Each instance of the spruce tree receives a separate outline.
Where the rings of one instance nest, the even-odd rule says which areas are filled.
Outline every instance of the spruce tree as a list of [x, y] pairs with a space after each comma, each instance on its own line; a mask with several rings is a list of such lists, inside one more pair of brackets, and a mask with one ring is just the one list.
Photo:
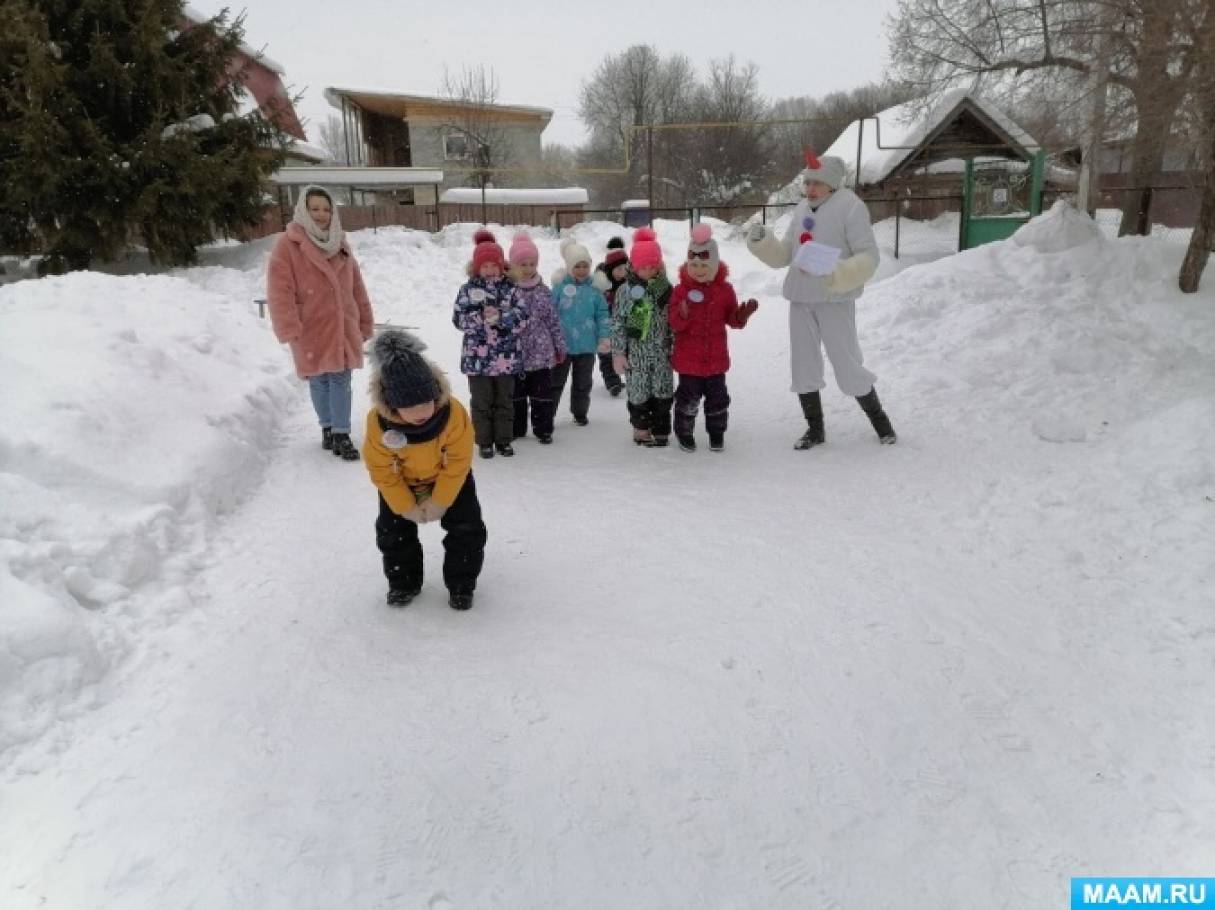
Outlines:
[[239, 116], [239, 84], [235, 53], [243, 40], [243, 20], [228, 22], [225, 14], [198, 25], [184, 19], [182, 0], [0, 0], [0, 152], [0, 247], [17, 252], [45, 252], [42, 272], [87, 268], [91, 261], [112, 259], [132, 244], [145, 244], [154, 262], [185, 265], [195, 260], [197, 247], [259, 221], [265, 205], [265, 177], [282, 163], [287, 137], [260, 115]]

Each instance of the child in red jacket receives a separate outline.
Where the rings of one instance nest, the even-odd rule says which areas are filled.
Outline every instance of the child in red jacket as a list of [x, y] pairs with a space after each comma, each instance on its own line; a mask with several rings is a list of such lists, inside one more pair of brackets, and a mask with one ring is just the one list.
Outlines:
[[672, 366], [679, 375], [674, 408], [674, 432], [682, 451], [694, 452], [696, 448], [693, 432], [701, 398], [705, 399], [705, 424], [712, 452], [723, 451], [730, 400], [724, 376], [730, 366], [726, 326], [741, 329], [758, 307], [757, 301], [750, 300], [740, 305], [728, 278], [728, 269], [719, 259], [717, 244], [708, 225], [700, 224], [693, 229], [686, 262], [679, 270], [680, 283], [672, 293], [668, 308], [668, 320], [674, 334]]

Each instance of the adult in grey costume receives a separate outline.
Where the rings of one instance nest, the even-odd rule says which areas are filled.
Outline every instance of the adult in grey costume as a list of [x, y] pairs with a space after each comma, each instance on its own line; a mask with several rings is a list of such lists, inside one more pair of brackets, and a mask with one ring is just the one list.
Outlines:
[[[806, 196], [796, 207], [784, 238], [759, 223], [748, 233], [747, 248], [764, 263], [776, 269], [789, 266], [782, 292], [789, 301], [792, 389], [798, 395], [809, 429], [795, 442], [796, 449], [808, 449], [826, 442], [820, 392], [825, 387], [823, 349], [829, 358], [839, 387], [846, 395], [856, 397], [883, 444], [893, 444], [898, 439], [873, 387], [877, 376], [865, 367], [856, 329], [855, 302], [878, 267], [879, 254], [866, 206], [852, 191], [842, 186], [848, 169], [842, 159], [832, 156], [817, 157], [807, 152], [807, 167], [801, 174]], [[793, 263], [801, 244], [810, 240], [841, 250], [839, 260], [830, 274], [815, 275]]]

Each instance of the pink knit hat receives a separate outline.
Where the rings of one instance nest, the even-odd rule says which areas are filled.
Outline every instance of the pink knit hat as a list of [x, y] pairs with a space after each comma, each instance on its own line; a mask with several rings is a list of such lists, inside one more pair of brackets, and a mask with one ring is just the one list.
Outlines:
[[509, 251], [509, 260], [512, 264], [516, 264], [528, 258], [538, 261], [539, 257], [538, 248], [526, 232], [521, 231], [514, 235]]
[[482, 228], [475, 233], [474, 238], [475, 247], [472, 262], [472, 275], [478, 275], [482, 265], [488, 262], [496, 262], [500, 268], [504, 268], [504, 254], [493, 233], [486, 229]]
[[645, 268], [660, 268], [663, 263], [661, 249], [657, 241], [656, 234], [652, 229], [643, 227], [636, 230], [633, 236], [633, 244], [629, 256], [630, 262], [634, 269]]

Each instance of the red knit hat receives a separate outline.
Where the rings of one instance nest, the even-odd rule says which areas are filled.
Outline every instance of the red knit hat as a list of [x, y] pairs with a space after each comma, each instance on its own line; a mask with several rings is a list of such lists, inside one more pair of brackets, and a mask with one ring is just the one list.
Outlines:
[[495, 262], [501, 269], [505, 270], [505, 256], [503, 250], [497, 242], [495, 237], [489, 230], [482, 228], [476, 232], [473, 239], [475, 244], [472, 262], [472, 272], [474, 276], [479, 275], [482, 265], [489, 262]]
[[629, 259], [634, 269], [647, 268], [658, 268], [662, 266], [662, 252], [657, 240], [655, 232], [649, 228], [642, 227], [637, 229], [633, 236], [633, 244], [629, 255]]

